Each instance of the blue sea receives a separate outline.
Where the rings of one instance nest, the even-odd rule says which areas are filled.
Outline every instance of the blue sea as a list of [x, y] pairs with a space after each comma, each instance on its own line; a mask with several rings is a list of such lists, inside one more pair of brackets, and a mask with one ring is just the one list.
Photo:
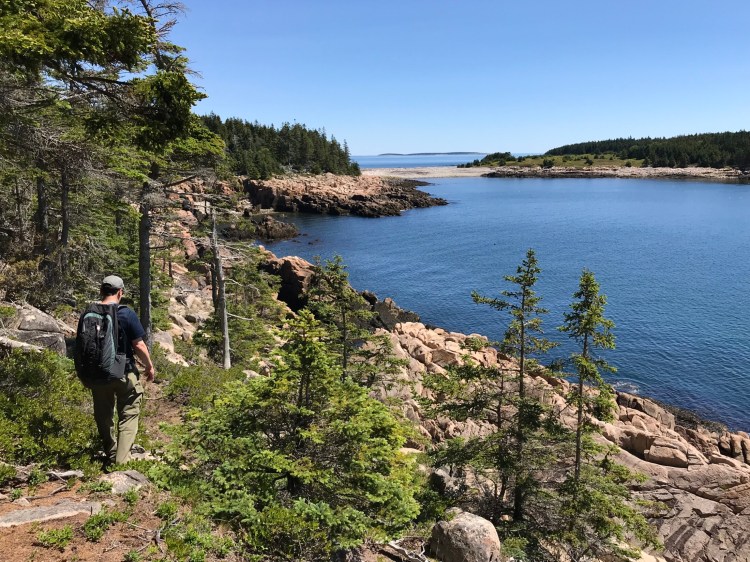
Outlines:
[[456, 166], [460, 164], [464, 164], [483, 157], [486, 153], [465, 153], [463, 154], [437, 154], [421, 155], [417, 154], [370, 156], [352, 156], [352, 160], [356, 161], [362, 169], [369, 168], [398, 168], [448, 166]]
[[616, 324], [617, 347], [605, 356], [619, 370], [608, 378], [616, 387], [693, 410], [709, 419], [722, 421], [734, 429], [750, 431], [750, 412], [746, 407], [750, 387], [750, 185], [647, 179], [517, 179], [453, 178], [436, 180], [423, 190], [449, 200], [448, 206], [410, 210], [401, 216], [376, 219], [308, 215], [286, 216], [305, 234], [297, 239], [268, 246], [278, 255], [328, 258], [340, 253], [348, 267], [353, 287], [374, 291], [380, 298], [391, 297], [402, 307], [417, 312], [426, 323], [465, 333], [480, 333], [499, 340], [509, 319], [503, 314], [471, 301], [472, 289], [489, 297], [509, 288], [502, 276], [514, 273], [528, 248], [534, 248], [542, 270], [536, 290], [550, 312], [545, 320], [546, 336], [561, 344], [542, 361], [568, 356], [574, 348], [565, 335], [556, 330], [569, 306], [583, 267], [592, 270], [608, 298], [607, 314]]

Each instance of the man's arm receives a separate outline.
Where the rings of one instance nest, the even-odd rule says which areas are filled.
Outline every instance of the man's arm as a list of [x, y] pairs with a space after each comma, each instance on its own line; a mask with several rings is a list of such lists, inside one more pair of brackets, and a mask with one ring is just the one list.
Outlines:
[[131, 342], [134, 353], [145, 367], [145, 372], [146, 380], [150, 382], [154, 380], [155, 372], [148, 348], [143, 339], [139, 339]]

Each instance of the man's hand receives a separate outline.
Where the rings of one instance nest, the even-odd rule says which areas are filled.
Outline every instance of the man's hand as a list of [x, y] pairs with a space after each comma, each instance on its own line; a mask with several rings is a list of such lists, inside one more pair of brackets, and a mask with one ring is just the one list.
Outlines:
[[141, 362], [145, 367], [145, 374], [146, 380], [150, 382], [154, 380], [155, 370], [149, 354], [147, 346], [143, 340], [137, 340], [132, 342], [131, 342], [134, 352]]

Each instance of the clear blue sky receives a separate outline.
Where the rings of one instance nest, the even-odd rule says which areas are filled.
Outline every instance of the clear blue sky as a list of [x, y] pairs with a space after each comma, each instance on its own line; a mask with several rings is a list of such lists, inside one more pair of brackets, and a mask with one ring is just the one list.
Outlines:
[[198, 104], [197, 111], [277, 125], [296, 121], [348, 142], [353, 155], [388, 152], [475, 151], [541, 152], [561, 144], [618, 137], [665, 136], [750, 129], [750, 0], [638, 0], [630, 2], [544, 0], [524, 3], [499, 0], [184, 0], [188, 10], [173, 31], [172, 40], [186, 48], [199, 84], [209, 97]]

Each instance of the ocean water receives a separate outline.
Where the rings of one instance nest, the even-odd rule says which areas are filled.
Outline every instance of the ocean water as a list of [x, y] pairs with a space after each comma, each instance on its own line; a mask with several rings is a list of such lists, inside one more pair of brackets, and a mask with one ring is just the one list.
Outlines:
[[468, 154], [449, 154], [403, 155], [361, 156], [352, 156], [352, 160], [357, 162], [361, 168], [402, 168], [423, 167], [446, 166], [454, 166], [471, 162], [476, 159], [480, 159], [486, 154], [482, 153], [470, 153]]
[[750, 413], [746, 406], [750, 391], [750, 185], [686, 181], [609, 179], [531, 179], [452, 178], [436, 180], [424, 190], [448, 200], [448, 206], [411, 210], [398, 217], [372, 218], [287, 215], [306, 235], [268, 247], [278, 255], [329, 258], [339, 253], [347, 263], [353, 287], [374, 291], [380, 298], [391, 297], [402, 307], [418, 312], [424, 322], [452, 330], [501, 338], [508, 319], [503, 314], [471, 301], [471, 290], [493, 297], [508, 286], [502, 276], [513, 273], [529, 247], [535, 249], [542, 271], [536, 290], [550, 312], [545, 320], [546, 336], [560, 343], [544, 360], [567, 356], [574, 348], [565, 336], [556, 330], [569, 306], [583, 267], [592, 270], [608, 298], [607, 314], [616, 324], [617, 347], [605, 356], [619, 370], [607, 378], [619, 388], [694, 410], [709, 419], [722, 421], [734, 429], [750, 431]]

